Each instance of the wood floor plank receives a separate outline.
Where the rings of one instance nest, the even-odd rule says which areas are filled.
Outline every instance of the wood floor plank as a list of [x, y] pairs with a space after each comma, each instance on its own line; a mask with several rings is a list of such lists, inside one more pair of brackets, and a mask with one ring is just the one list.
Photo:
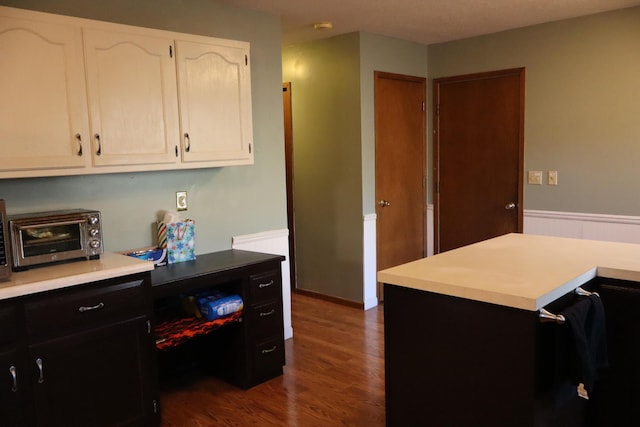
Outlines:
[[367, 311], [297, 294], [292, 294], [292, 323], [295, 338], [285, 341], [286, 363], [284, 375], [247, 390], [240, 390], [216, 378], [200, 373], [184, 380], [178, 385], [164, 385], [161, 389], [161, 427], [280, 426], [320, 427], [333, 426], [368, 427], [383, 426], [385, 420], [383, 310], [381, 306]]

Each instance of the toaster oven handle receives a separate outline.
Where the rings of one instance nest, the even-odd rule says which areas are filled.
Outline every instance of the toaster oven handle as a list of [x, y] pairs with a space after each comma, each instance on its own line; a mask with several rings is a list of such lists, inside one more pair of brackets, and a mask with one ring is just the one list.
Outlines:
[[85, 312], [103, 308], [106, 305], [102, 302], [99, 303], [93, 306], [80, 306], [78, 309], [79, 312], [83, 313]]

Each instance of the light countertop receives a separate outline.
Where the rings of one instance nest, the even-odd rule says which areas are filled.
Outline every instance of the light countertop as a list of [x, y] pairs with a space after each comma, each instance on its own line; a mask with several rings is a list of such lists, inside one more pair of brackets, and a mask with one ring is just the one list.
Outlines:
[[640, 245], [521, 234], [509, 234], [377, 272], [378, 281], [385, 283], [533, 311], [537, 310], [595, 277], [615, 278], [640, 282]]
[[138, 259], [124, 255], [113, 253], [103, 253], [99, 259], [93, 260], [82, 260], [34, 268], [21, 272], [12, 272], [10, 280], [0, 282], [0, 300], [82, 284], [147, 271], [153, 270], [154, 266], [152, 262]]

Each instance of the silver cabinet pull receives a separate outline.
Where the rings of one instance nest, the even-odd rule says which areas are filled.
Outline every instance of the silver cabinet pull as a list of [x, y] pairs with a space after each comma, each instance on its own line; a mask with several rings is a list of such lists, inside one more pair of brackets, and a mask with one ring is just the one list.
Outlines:
[[261, 312], [259, 313], [259, 317], [264, 317], [272, 315], [275, 313], [275, 309], [271, 309], [270, 311], [266, 312]]
[[38, 366], [39, 372], [39, 376], [38, 383], [44, 383], [43, 366], [43, 362], [41, 358], [37, 358], [39, 359], [36, 359], [36, 365]]
[[260, 289], [268, 287], [274, 284], [274, 281], [272, 280], [267, 283], [260, 283], [258, 286]]
[[76, 139], [78, 143], [78, 149], [77, 154], [78, 156], [82, 156], [83, 155], [83, 151], [81, 135], [78, 132], [75, 136]]
[[80, 306], [78, 309], [78, 311], [82, 313], [85, 312], [94, 310], [99, 309], [101, 309], [106, 305], [102, 302], [99, 303], [93, 306]]
[[11, 390], [13, 392], [17, 392], [17, 370], [15, 366], [11, 366], [9, 369], [9, 371], [12, 377], [13, 381], [13, 386]]
[[185, 145], [185, 151], [188, 152], [190, 151], [190, 137], [188, 133], [184, 133]]
[[97, 132], [94, 136], [97, 142], [98, 146], [96, 153], [96, 155], [100, 156], [101, 154], [101, 143], [100, 136]]
[[263, 354], [267, 354], [272, 352], [276, 350], [277, 348], [277, 347], [275, 344], [274, 346], [268, 349], [264, 349], [260, 352]]

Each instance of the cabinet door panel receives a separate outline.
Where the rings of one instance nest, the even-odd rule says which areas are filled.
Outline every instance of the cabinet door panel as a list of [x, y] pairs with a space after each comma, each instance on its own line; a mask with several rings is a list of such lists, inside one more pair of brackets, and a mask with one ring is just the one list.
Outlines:
[[0, 425], [10, 427], [17, 427], [30, 425], [28, 414], [28, 404], [29, 392], [31, 385], [28, 377], [23, 355], [14, 350], [4, 352], [0, 352]]
[[93, 164], [99, 166], [171, 163], [177, 162], [176, 150], [178, 142], [176, 76], [172, 53], [173, 48], [171, 40], [136, 34], [129, 34], [93, 29], [84, 29], [84, 34], [92, 144]]
[[250, 88], [250, 74], [248, 62], [248, 48], [243, 46], [190, 42], [179, 40], [176, 43], [182, 141], [182, 161], [189, 162], [234, 161], [234, 164], [251, 163], [253, 158], [250, 147], [252, 136], [251, 97]]
[[[90, 426], [135, 426], [148, 424], [152, 411], [152, 401], [145, 376], [150, 355], [143, 343], [150, 342], [145, 316], [113, 325], [33, 345], [29, 349], [38, 421], [39, 426], [83, 425]], [[38, 359], [42, 368], [38, 368]]]
[[0, 16], [0, 94], [0, 116], [2, 120], [0, 127], [0, 144], [2, 151], [0, 158], [0, 172], [4, 177], [13, 176], [2, 172], [47, 169], [84, 168], [86, 154], [80, 144], [88, 139], [88, 121], [86, 108], [81, 35], [80, 28], [76, 26], [17, 19], [10, 19]]

